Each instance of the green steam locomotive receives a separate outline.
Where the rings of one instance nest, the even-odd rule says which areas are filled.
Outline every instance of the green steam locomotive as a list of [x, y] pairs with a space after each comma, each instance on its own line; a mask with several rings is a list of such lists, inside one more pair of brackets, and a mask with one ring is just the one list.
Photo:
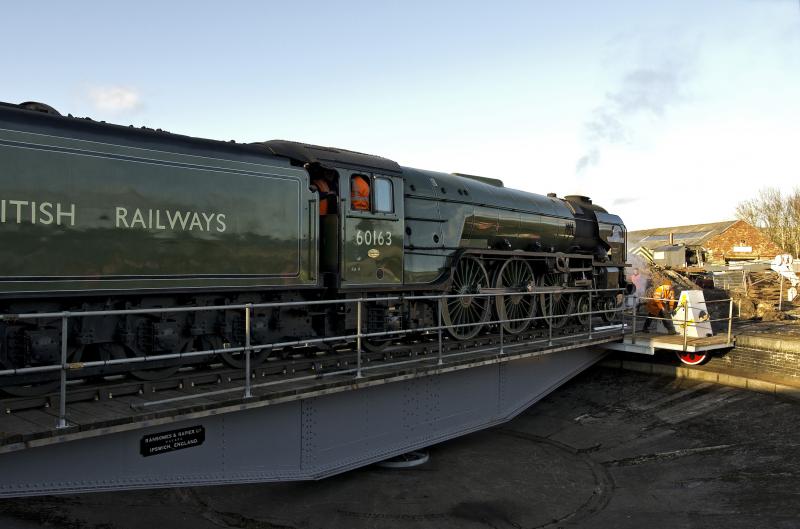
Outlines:
[[[463, 174], [450, 174], [403, 167], [386, 158], [344, 150], [283, 141], [243, 144], [182, 136], [158, 130], [120, 126], [66, 116], [41, 103], [0, 104], [0, 315], [0, 370], [59, 363], [62, 331], [55, 319], [13, 319], [14, 314], [93, 311], [366, 298], [400, 294], [409, 298], [445, 293], [460, 294], [440, 304], [430, 299], [403, 299], [371, 303], [365, 317], [368, 332], [419, 329], [437, 325], [439, 312], [453, 339], [470, 340], [486, 330], [488, 320], [499, 317], [506, 333], [522, 333], [536, 314], [562, 315], [545, 323], [560, 326], [586, 305], [585, 289], [625, 289], [626, 229], [621, 219], [582, 196], [539, 195], [505, 188], [500, 180]], [[140, 313], [69, 318], [69, 361], [156, 355], [207, 348], [231, 347], [244, 342], [241, 311], [148, 314]], [[252, 315], [252, 343], [269, 344], [298, 337], [352, 335], [356, 326], [356, 313], [341, 304], [257, 308]], [[594, 304], [613, 313], [620, 291], [609, 290], [596, 295]], [[541, 288], [570, 289], [570, 293], [536, 296]], [[136, 371], [137, 376], [163, 376], [167, 369]], [[241, 366], [241, 355], [221, 355], [230, 365]], [[1, 377], [0, 385], [20, 385], [21, 378]]]

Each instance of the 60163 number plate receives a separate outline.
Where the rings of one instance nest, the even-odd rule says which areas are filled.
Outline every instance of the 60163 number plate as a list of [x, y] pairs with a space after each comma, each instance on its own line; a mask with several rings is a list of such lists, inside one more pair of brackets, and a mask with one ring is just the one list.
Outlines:
[[150, 434], [143, 436], [140, 442], [140, 454], [144, 457], [155, 455], [198, 446], [204, 442], [205, 438], [205, 428], [201, 425], [174, 430]]

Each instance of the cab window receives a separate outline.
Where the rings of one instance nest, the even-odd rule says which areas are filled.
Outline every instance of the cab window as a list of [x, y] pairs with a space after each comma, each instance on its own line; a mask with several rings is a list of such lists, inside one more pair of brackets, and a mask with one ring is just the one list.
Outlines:
[[374, 181], [374, 204], [375, 212], [384, 213], [394, 213], [392, 181], [387, 178], [376, 178]]
[[351, 178], [351, 209], [357, 211], [370, 211], [370, 189], [369, 178], [364, 175], [353, 175]]

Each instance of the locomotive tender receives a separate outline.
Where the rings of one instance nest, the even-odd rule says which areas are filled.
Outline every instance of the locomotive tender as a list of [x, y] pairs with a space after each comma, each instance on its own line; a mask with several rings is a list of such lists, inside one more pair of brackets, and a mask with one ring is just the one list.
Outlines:
[[[505, 188], [499, 180], [461, 174], [448, 174], [403, 167], [385, 158], [343, 150], [283, 141], [246, 144], [208, 140], [63, 116], [42, 103], [0, 104], [0, 314], [215, 305], [373, 297], [389, 294], [496, 293], [495, 299], [478, 296], [447, 299], [442, 305], [442, 318], [454, 339], [470, 339], [482, 331], [492, 316], [501, 318], [506, 332], [519, 333], [530, 325], [524, 318], [546, 314], [565, 315], [547, 320], [549, 325], [563, 325], [570, 313], [587, 310], [586, 294], [529, 295], [538, 287], [590, 289], [625, 288], [626, 229], [621, 219], [580, 196], [544, 196]], [[190, 313], [106, 315], [70, 318], [69, 360], [75, 362], [243, 345], [243, 316], [239, 310]], [[353, 335], [357, 320], [351, 304], [256, 308], [252, 316], [252, 344], [269, 344], [290, 338]], [[61, 331], [58, 319], [17, 320], [0, 320], [0, 369], [60, 363]], [[365, 333], [437, 326], [437, 301], [420, 299], [367, 304]], [[593, 298], [594, 306], [611, 310], [618, 302], [614, 291]], [[136, 371], [141, 378], [163, 376], [169, 369]], [[230, 365], [241, 366], [241, 355], [221, 355]], [[264, 361], [266, 350], [252, 360]]]

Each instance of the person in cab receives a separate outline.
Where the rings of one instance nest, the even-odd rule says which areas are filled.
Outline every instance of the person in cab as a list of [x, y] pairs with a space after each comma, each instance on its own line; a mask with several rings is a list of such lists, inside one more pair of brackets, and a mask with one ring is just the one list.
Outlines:
[[370, 211], [370, 186], [369, 181], [366, 176], [358, 175], [354, 175], [351, 179], [351, 206], [353, 210], [360, 211]]

